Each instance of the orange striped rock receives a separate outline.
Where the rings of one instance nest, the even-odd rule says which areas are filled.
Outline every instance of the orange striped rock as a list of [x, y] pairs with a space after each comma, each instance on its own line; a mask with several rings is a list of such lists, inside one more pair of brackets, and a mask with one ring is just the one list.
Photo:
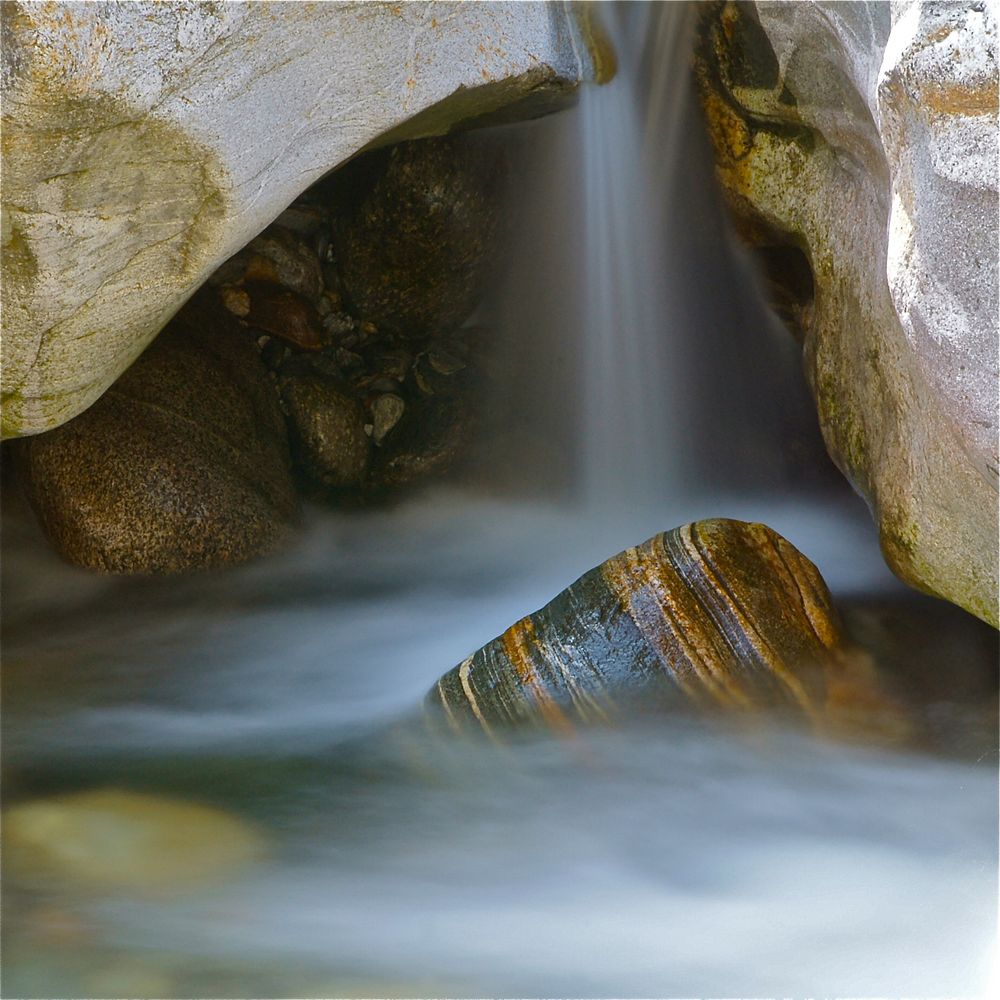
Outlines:
[[883, 704], [859, 660], [846, 656], [840, 625], [825, 584], [815, 566], [782, 537], [763, 524], [718, 519], [697, 522], [658, 535], [589, 571], [538, 612], [525, 617], [441, 678], [427, 697], [427, 707], [457, 731], [478, 727], [490, 734], [516, 723], [563, 731], [580, 722], [610, 721], [628, 706], [670, 705], [740, 712], [782, 707], [822, 727], [835, 722], [845, 704], [866, 715], [865, 706]]

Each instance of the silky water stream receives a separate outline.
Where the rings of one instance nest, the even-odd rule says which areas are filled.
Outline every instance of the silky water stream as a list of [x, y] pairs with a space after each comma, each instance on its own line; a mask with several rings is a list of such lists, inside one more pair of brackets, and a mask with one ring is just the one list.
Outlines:
[[[994, 668], [995, 640], [985, 629], [904, 590], [884, 568], [867, 511], [834, 474], [805, 481], [789, 446], [811, 416], [792, 340], [769, 318], [726, 235], [684, 69], [686, 9], [674, 4], [628, 8], [615, 23], [622, 60], [615, 82], [583, 94], [577, 109], [509, 131], [517, 169], [510, 264], [484, 308], [510, 347], [511, 397], [526, 445], [505, 489], [439, 489], [386, 512], [341, 514], [314, 508], [288, 552], [226, 573], [177, 579], [109, 580], [69, 568], [51, 554], [13, 493], [4, 507], [4, 749], [7, 803], [69, 790], [118, 787], [216, 805], [254, 824], [268, 844], [263, 858], [229, 878], [175, 891], [107, 892], [81, 886], [5, 883], [4, 996], [665, 996], [696, 993], [973, 994], [989, 988], [996, 912], [996, 732], [980, 724], [950, 753], [933, 755], [825, 744], [785, 730], [733, 735], [673, 717], [580, 734], [571, 741], [533, 737], [505, 747], [387, 736], [443, 672], [606, 557], [659, 531], [708, 515], [764, 520], [810, 556], [840, 601], [898, 603], [942, 619], [957, 638], [931, 643], [945, 672], [961, 659]], [[802, 448], [818, 467], [825, 462], [814, 432]]]

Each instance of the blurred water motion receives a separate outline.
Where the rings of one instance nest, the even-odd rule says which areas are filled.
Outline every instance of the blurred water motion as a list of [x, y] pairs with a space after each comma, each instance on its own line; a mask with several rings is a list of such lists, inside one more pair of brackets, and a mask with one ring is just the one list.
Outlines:
[[[972, 993], [983, 984], [995, 913], [997, 800], [992, 735], [970, 759], [935, 759], [820, 745], [794, 733], [729, 734], [675, 719], [506, 748], [395, 739], [390, 722], [408, 714], [441, 671], [635, 535], [638, 525], [569, 517], [559, 508], [491, 501], [445, 493], [384, 515], [343, 518], [317, 512], [293, 553], [219, 576], [133, 581], [94, 578], [58, 563], [10, 503], [7, 513], [4, 747], [7, 803], [77, 788], [124, 788], [217, 806], [256, 825], [272, 845], [267, 859], [222, 885], [165, 899], [138, 893], [84, 891], [7, 879], [6, 992], [18, 996], [128, 995], [196, 996], [447, 995], [674, 995], [693, 992]], [[859, 509], [693, 498], [662, 515], [678, 523], [716, 510], [768, 521], [819, 563], [840, 593], [895, 590], [872, 544], [872, 527]]]
[[[774, 328], [727, 241], [678, 55], [690, 24], [682, 4], [628, 7], [615, 27], [626, 56], [618, 79], [576, 111], [508, 133], [529, 143], [513, 210], [512, 266], [484, 311], [508, 346], [509, 400], [524, 439], [502, 494], [448, 490], [376, 514], [313, 511], [289, 552], [230, 572], [175, 579], [111, 580], [62, 565], [13, 496], [5, 503], [3, 579], [5, 805], [107, 788], [205, 805], [257, 830], [268, 851], [220, 883], [151, 894], [140, 885], [84, 889], [46, 873], [5, 871], [4, 993], [9, 996], [660, 996], [700, 994], [957, 995], [985, 990], [996, 928], [996, 725], [984, 724], [973, 676], [995, 677], [996, 635], [954, 611], [955, 643], [934, 646], [935, 710], [963, 739], [944, 757], [828, 745], [772, 728], [737, 734], [670, 717], [561, 740], [526, 740], [506, 748], [433, 740], [404, 724], [440, 674], [608, 556], [672, 526], [713, 515], [765, 521], [817, 564], [837, 599], [858, 598], [861, 624], [877, 635], [866, 599], [913, 601], [883, 565], [869, 515], [840, 479], [826, 492], [797, 483], [788, 453], [808, 424], [805, 465], [825, 467], [794, 344]], [[595, 232], [584, 205], [599, 205], [608, 233]], [[589, 142], [588, 171], [575, 170]]]

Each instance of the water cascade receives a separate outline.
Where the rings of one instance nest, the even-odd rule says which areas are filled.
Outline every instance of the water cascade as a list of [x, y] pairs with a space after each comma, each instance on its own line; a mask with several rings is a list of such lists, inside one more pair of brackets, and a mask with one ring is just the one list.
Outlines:
[[[819, 744], [787, 732], [749, 744], [677, 719], [564, 741], [530, 740], [498, 755], [480, 744], [426, 746], [419, 765], [377, 736], [412, 709], [441, 674], [612, 553], [686, 521], [718, 515], [767, 521], [817, 562], [835, 594], [901, 593], [881, 561], [868, 515], [842, 482], [832, 500], [788, 485], [788, 428], [805, 409], [795, 345], [768, 319], [727, 242], [686, 77], [692, 12], [686, 4], [623, 4], [608, 20], [621, 59], [617, 79], [557, 117], [505, 129], [517, 166], [507, 264], [483, 311], [509, 349], [506, 400], [515, 446], [502, 493], [453, 488], [423, 495], [394, 510], [343, 515], [313, 508], [297, 543], [282, 555], [216, 575], [129, 580], [93, 576], [59, 563], [13, 500], [5, 511], [5, 750], [8, 798], [108, 786], [202, 801], [250, 819], [270, 848], [242, 877], [187, 895], [102, 894], [82, 884], [11, 891], [5, 966], [7, 993], [20, 996], [669, 995], [715, 992], [876, 994], [973, 992], [982, 984], [995, 909], [995, 775], [968, 759], [942, 760]], [[360, 763], [342, 751], [361, 736], [373, 755]]]
[[[639, 27], [655, 26], [656, 97], [643, 116], [640, 70], [641, 39], [625, 38], [629, 23], [616, 23], [616, 51], [622, 54], [616, 85], [588, 91], [582, 98], [578, 121], [580, 146], [575, 156], [583, 176], [583, 248], [576, 259], [584, 267], [579, 287], [583, 302], [581, 330], [584, 357], [580, 429], [583, 499], [588, 506], [613, 508], [624, 502], [634, 509], [655, 509], [670, 492], [685, 488], [682, 447], [678, 438], [681, 367], [671, 364], [671, 346], [681, 338], [676, 325], [678, 292], [671, 266], [677, 248], [668, 245], [672, 232], [663, 228], [663, 203], [674, 194], [668, 158], [688, 86], [686, 60], [663, 48], [684, 43], [690, 27], [689, 9], [682, 5], [653, 5], [631, 12]], [[677, 102], [674, 109], [664, 106], [667, 100]]]

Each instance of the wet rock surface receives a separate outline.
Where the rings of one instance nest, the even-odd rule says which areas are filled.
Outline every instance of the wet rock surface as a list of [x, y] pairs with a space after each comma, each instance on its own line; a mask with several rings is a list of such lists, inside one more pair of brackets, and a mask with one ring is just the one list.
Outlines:
[[458, 731], [481, 728], [494, 735], [515, 724], [566, 731], [578, 724], [609, 721], [626, 708], [634, 713], [656, 706], [689, 711], [745, 715], [767, 710], [786, 711], [825, 732], [850, 733], [860, 729], [892, 742], [906, 731], [894, 705], [877, 689], [868, 660], [851, 653], [824, 582], [815, 567], [787, 541], [764, 525], [722, 519], [697, 522], [656, 536], [591, 570], [538, 612], [523, 619], [444, 676], [426, 699], [433, 718]]
[[997, 164], [997, 31], [995, 7], [988, 4], [810, 3], [702, 4], [696, 74], [722, 185], [742, 235], [760, 249], [782, 316], [797, 326], [826, 444], [834, 461], [869, 502], [875, 516], [886, 561], [903, 580], [997, 624]]
[[1000, 633], [955, 606], [913, 592], [895, 597], [884, 595], [853, 595], [837, 601], [844, 627], [856, 649], [863, 650], [877, 669], [880, 682], [912, 723], [914, 747], [981, 762], [985, 748], [996, 748], [998, 733], [998, 664], [1000, 660]]
[[283, 539], [296, 515], [298, 503], [292, 481], [284, 420], [275, 392], [253, 343], [207, 292], [191, 303], [117, 383], [90, 410], [57, 430], [28, 439], [18, 444], [18, 467], [27, 495], [50, 541], [65, 558], [82, 566], [113, 573], [164, 573], [209, 568], [242, 561], [272, 549]]
[[413, 4], [321, 4], [291, 7], [283, 3], [165, 5], [145, 2], [118, 4], [10, 4], [4, 8], [5, 132], [11, 139], [3, 148], [3, 354], [3, 437], [37, 434], [66, 422], [97, 400], [213, 271], [275, 219], [305, 188], [374, 143], [443, 134], [458, 123], [504, 115], [506, 120], [527, 119], [564, 106], [579, 83], [603, 72], [593, 20], [571, 8], [537, 4], [502, 3], [448, 7], [445, 15]]
[[477, 303], [482, 272], [493, 249], [499, 222], [497, 188], [500, 178], [499, 149], [490, 141], [456, 138], [402, 143], [388, 150], [370, 154], [343, 170], [333, 189], [335, 207], [332, 236], [345, 298], [361, 317], [379, 327], [396, 332], [432, 334], [463, 322]]
[[5, 865], [8, 874], [25, 883], [84, 885], [105, 890], [169, 892], [201, 888], [208, 882], [217, 882], [265, 856], [265, 839], [248, 824], [218, 809], [194, 803], [118, 789], [108, 788], [26, 801], [10, 807], [4, 813]]
[[[473, 455], [490, 337], [481, 327], [463, 327], [479, 292], [480, 270], [496, 239], [498, 204], [496, 155], [477, 138], [460, 137], [412, 142], [362, 158], [354, 176], [317, 186], [284, 213], [280, 221], [223, 264], [152, 346], [103, 398], [77, 420], [19, 446], [27, 493], [50, 539], [64, 556], [80, 565], [120, 573], [178, 572], [242, 561], [278, 545], [297, 508], [297, 494], [346, 505], [384, 501], [457, 470]], [[361, 309], [345, 296], [344, 274], [381, 276]], [[357, 198], [356, 226], [348, 228], [344, 255], [335, 249], [347, 197]]]
[[495, 144], [474, 135], [415, 141], [365, 155], [307, 193], [272, 226], [218, 270], [209, 283], [218, 299], [255, 342], [279, 389], [297, 468], [311, 497], [360, 502], [382, 500], [447, 475], [464, 464], [475, 447], [490, 344], [489, 330], [465, 325], [480, 293], [483, 271], [498, 238], [502, 166]]
[[288, 376], [282, 380], [282, 398], [292, 426], [294, 453], [303, 470], [319, 483], [334, 489], [356, 488], [361, 486], [368, 466], [371, 443], [365, 431], [365, 413], [349, 385], [315, 374], [306, 374], [300, 377]]

